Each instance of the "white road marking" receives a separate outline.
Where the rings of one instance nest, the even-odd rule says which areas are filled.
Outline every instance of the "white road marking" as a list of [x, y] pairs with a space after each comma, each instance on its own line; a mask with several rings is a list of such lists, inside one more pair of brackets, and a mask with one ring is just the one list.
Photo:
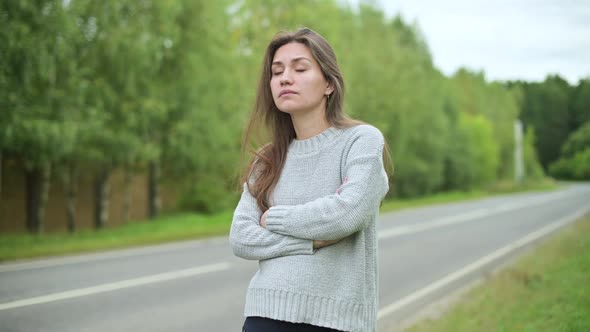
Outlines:
[[4, 303], [0, 303], [0, 311], [26, 306], [51, 302], [96, 294], [145, 285], [195, 276], [201, 274], [225, 270], [230, 269], [230, 263], [226, 262], [207, 265], [181, 270], [174, 271], [153, 275], [109, 283], [85, 288], [77, 289], [41, 296]]
[[463, 277], [500, 258], [515, 250], [524, 246], [544, 236], [569, 223], [578, 219], [590, 211], [590, 207], [584, 207], [571, 214], [560, 219], [509, 244], [481, 258], [476, 261], [417, 291], [408, 295], [397, 301], [392, 303], [378, 311], [378, 319], [382, 318], [397, 311], [405, 306], [438, 290]]
[[464, 213], [455, 215], [447, 216], [429, 221], [411, 225], [394, 227], [378, 232], [378, 239], [384, 239], [397, 236], [412, 234], [441, 227], [470, 221], [479, 219], [497, 214], [519, 209], [526, 207], [531, 207], [548, 203], [563, 198], [564, 193], [559, 193], [550, 196], [535, 200], [532, 202], [528, 201], [520, 202], [508, 203], [494, 207], [477, 209]]

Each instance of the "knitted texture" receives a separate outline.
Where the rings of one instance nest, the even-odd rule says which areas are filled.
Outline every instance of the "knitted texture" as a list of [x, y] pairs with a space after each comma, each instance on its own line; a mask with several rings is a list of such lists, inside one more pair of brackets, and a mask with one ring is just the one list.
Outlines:
[[[343, 129], [331, 127], [308, 140], [293, 140], [290, 145], [285, 165], [278, 182], [270, 198], [270, 208], [266, 218], [266, 229], [258, 225], [262, 214], [246, 184], [234, 214], [230, 235], [230, 241], [234, 254], [245, 259], [259, 260], [259, 269], [250, 282], [246, 297], [245, 315], [264, 317], [298, 323], [306, 323], [346, 331], [376, 332], [377, 292], [377, 240], [375, 224], [380, 203], [388, 189], [388, 179], [384, 170], [382, 156], [384, 140], [378, 129], [369, 125], [359, 125]], [[313, 240], [341, 240], [336, 244], [313, 250]]]

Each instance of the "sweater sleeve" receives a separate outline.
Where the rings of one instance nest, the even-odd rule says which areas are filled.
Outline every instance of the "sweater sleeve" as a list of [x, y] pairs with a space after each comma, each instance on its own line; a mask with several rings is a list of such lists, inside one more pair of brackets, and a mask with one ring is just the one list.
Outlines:
[[344, 167], [344, 182], [337, 192], [300, 205], [280, 205], [271, 207], [266, 218], [267, 229], [275, 233], [293, 236], [298, 238], [320, 240], [334, 240], [343, 238], [365, 228], [374, 219], [381, 201], [388, 190], [388, 178], [384, 169], [382, 155], [384, 143], [383, 137], [377, 129], [371, 127], [373, 130], [363, 132], [352, 144]]
[[246, 184], [244, 184], [241, 198], [235, 210], [230, 231], [230, 243], [234, 254], [239, 257], [251, 260], [260, 260], [273, 258], [282, 256], [304, 254], [313, 254], [313, 241], [275, 233], [264, 228], [259, 225], [261, 214], [260, 210], [257, 205], [256, 200], [250, 193]]

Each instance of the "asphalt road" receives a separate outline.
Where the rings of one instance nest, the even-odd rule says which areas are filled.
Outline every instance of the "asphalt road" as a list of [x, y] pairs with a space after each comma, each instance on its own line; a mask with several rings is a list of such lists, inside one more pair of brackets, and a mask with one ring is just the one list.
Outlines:
[[[0, 265], [0, 332], [15, 332], [152, 331], [202, 331], [212, 332], [241, 331], [244, 297], [249, 280], [256, 270], [258, 262], [246, 261], [233, 257], [227, 237], [103, 253]], [[379, 219], [380, 304], [379, 319], [380, 331], [389, 331], [424, 307], [460, 287], [480, 277], [557, 229], [563, 227], [590, 210], [590, 184], [577, 184], [553, 192], [511, 194], [469, 202], [448, 204], [384, 214]]]

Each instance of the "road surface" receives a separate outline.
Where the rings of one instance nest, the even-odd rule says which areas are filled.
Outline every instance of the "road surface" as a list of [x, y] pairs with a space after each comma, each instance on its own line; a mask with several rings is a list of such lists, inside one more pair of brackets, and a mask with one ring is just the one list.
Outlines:
[[[204, 331], [218, 332], [241, 331], [243, 303], [248, 282], [257, 269], [257, 262], [242, 260], [233, 256], [226, 237], [93, 254], [0, 265], [0, 332], [160, 331]], [[511, 194], [467, 202], [447, 204], [383, 214], [379, 218], [380, 309], [379, 320], [380, 331], [389, 331], [422, 308], [458, 288], [480, 277], [509, 258], [531, 246], [535, 241], [568, 224], [590, 211], [590, 184], [576, 184], [552, 192]]]

